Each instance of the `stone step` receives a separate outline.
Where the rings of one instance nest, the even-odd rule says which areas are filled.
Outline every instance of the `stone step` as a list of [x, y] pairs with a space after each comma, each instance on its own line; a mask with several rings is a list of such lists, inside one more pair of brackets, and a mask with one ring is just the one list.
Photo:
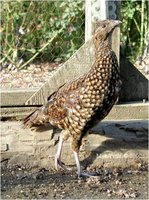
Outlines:
[[[89, 133], [83, 140], [82, 145], [80, 151], [80, 156], [81, 162], [84, 167], [90, 165], [95, 166], [99, 166], [103, 165], [108, 166], [120, 166], [122, 167], [135, 166], [139, 163], [148, 163], [148, 120], [129, 120], [117, 120], [109, 121], [105, 120], [100, 123], [92, 130]], [[55, 130], [48, 126], [42, 127], [37, 131], [28, 129], [23, 129], [20, 121], [5, 121], [1, 123], [1, 157], [2, 165], [6, 165], [11, 167], [14, 165], [19, 165], [29, 167], [34, 167], [52, 169], [54, 166], [54, 157], [57, 147], [59, 133]], [[62, 157], [63, 161], [68, 165], [73, 165], [75, 164], [73, 155], [71, 147], [71, 140], [69, 140], [64, 142]]]

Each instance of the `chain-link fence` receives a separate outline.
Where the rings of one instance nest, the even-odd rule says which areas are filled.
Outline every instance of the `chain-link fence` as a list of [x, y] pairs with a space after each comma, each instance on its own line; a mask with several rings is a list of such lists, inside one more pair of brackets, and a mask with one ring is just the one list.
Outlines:
[[85, 13], [85, 2], [82, 0], [73, 1], [75, 0], [48, 0], [46, 1], [11, 1], [1, 2], [1, 59], [0, 61], [2, 68], [10, 66], [20, 68], [25, 68], [31, 63], [36, 61], [45, 62], [45, 61], [52, 62], [54, 61], [59, 62], [67, 60], [84, 42]]

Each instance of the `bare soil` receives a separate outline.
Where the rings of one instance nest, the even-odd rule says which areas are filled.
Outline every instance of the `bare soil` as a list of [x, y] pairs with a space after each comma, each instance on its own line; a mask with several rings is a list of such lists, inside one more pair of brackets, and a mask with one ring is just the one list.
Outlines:
[[85, 178], [78, 179], [75, 169], [71, 171], [60, 171], [58, 172], [53, 170], [39, 169], [22, 169], [20, 165], [12, 169], [8, 168], [2, 169], [1, 180], [1, 199], [131, 199], [148, 199], [148, 172], [147, 165], [138, 164], [136, 169], [129, 168], [125, 169], [119, 168], [109, 168], [101, 167], [92, 169], [88, 167], [87, 171], [92, 171], [96, 172], [97, 176], [91, 178], [83, 179]]

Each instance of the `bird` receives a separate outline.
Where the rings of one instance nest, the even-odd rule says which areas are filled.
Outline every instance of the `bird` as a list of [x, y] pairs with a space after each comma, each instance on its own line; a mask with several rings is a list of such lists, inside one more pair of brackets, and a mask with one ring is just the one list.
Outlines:
[[87, 73], [83, 75], [76, 79], [67, 82], [63, 85], [55, 92], [49, 97], [47, 103], [37, 109], [32, 113], [24, 119], [23, 123], [25, 127], [32, 127], [38, 125], [42, 125], [48, 123], [61, 129], [57, 151], [55, 157], [55, 167], [58, 171], [59, 166], [63, 168], [63, 169], [67, 169], [65, 165], [61, 160], [61, 154], [64, 141], [70, 137], [72, 138], [71, 146], [74, 156], [76, 164], [78, 177], [89, 177], [93, 174], [83, 172], [80, 163], [79, 152], [83, 137], [87, 134], [88, 130], [94, 126], [107, 116], [110, 111], [117, 100], [119, 95], [121, 85], [120, 74], [117, 58], [114, 52], [111, 47], [111, 38], [113, 32], [115, 28], [121, 24], [121, 21], [117, 20], [107, 20], [98, 21], [98, 26], [93, 35], [93, 41], [95, 48], [95, 60], [93, 64]]

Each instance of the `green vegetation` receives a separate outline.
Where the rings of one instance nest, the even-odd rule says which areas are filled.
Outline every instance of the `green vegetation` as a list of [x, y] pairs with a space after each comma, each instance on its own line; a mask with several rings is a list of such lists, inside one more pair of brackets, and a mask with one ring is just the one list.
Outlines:
[[[33, 61], [38, 61], [42, 62], [47, 61], [54, 61], [59, 62], [67, 60], [82, 44], [84, 41], [84, 22], [85, 18], [84, 7], [84, 0], [79, 0], [75, 1], [71, 0], [65, 0], [35, 1], [26, 1], [16, 0], [18, 1], [1, 2], [1, 27], [0, 31], [1, 49], [1, 56], [0, 63], [2, 67], [6, 67], [10, 65], [19, 68], [23, 68]], [[141, 1], [127, 0], [121, 2], [121, 18], [123, 22], [121, 29], [121, 37], [122, 51], [127, 57], [133, 61], [139, 56], [143, 54], [147, 32], [147, 19], [148, 1], [143, 0]]]
[[121, 40], [123, 53], [132, 61], [134, 62], [135, 61], [137, 57], [142, 56], [142, 55], [144, 51], [148, 29], [148, 8], [149, 2], [144, 0], [140, 1], [132, 0], [126, 0], [121, 2], [121, 19], [123, 23], [121, 27]]
[[[0, 64], [4, 65], [8, 65], [10, 63], [20, 68], [27, 66], [27, 64], [33, 60], [33, 59], [43, 61], [59, 61], [68, 59], [82, 44], [84, 41], [84, 4], [82, 0], [72, 1], [74, 0], [56, 1], [52, 0], [48, 1], [17, 1], [5, 2], [1, 2], [1, 41], [2, 47]], [[23, 66], [21, 65], [23, 60]]]

